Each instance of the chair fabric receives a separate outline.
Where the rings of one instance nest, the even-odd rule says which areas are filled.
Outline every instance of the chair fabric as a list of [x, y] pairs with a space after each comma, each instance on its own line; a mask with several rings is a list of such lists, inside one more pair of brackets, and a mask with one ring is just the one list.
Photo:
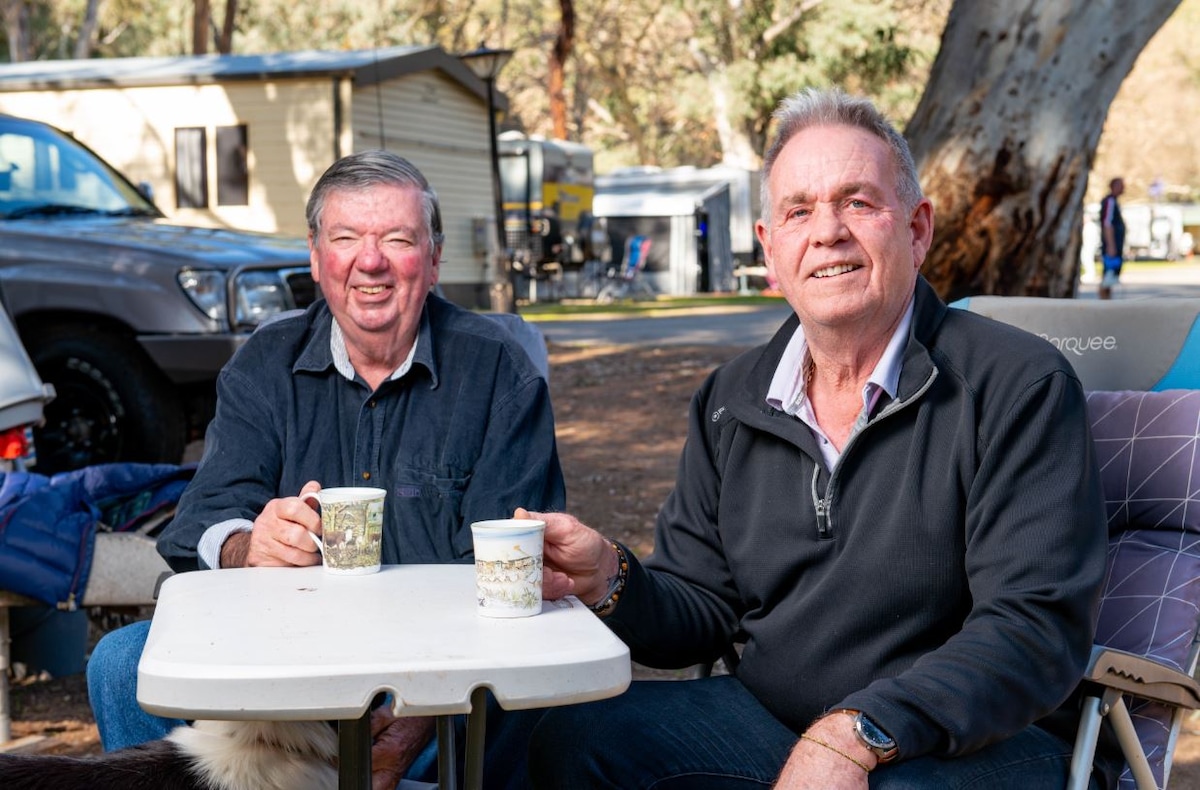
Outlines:
[[[1170, 390], [1159, 392], [1124, 391], [1088, 393], [1088, 408], [1101, 471], [1109, 521], [1109, 568], [1099, 614], [1096, 643], [1150, 658], [1188, 674], [1192, 669], [1192, 646], [1200, 617], [1200, 502], [1196, 498], [1200, 483], [1200, 390]], [[1175, 708], [1136, 699], [1130, 705], [1131, 716], [1159, 787], [1164, 787], [1174, 743]], [[1121, 788], [1135, 787], [1128, 769], [1121, 778]]]
[[1197, 434], [1200, 429], [1200, 389], [1192, 390], [1089, 392], [1088, 397], [1089, 417], [1100, 463], [1109, 518], [1110, 535], [1129, 528], [1185, 531], [1200, 534], [1200, 502], [1193, 501], [1200, 486], [1200, 469], [1196, 462]]
[[1159, 298], [1143, 300], [1088, 300], [1035, 297], [979, 296], [953, 302], [952, 306], [990, 317], [1021, 328], [1042, 337], [1064, 353], [1087, 390], [1134, 390], [1157, 391], [1182, 388], [1200, 388], [1200, 298]]

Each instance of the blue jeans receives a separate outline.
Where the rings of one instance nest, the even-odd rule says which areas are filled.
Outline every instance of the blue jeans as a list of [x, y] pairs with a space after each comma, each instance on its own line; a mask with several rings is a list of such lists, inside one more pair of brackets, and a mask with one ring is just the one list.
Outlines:
[[[108, 633], [98, 642], [87, 664], [88, 697], [105, 751], [113, 751], [164, 738], [175, 727], [187, 724], [184, 720], [159, 717], [143, 711], [136, 701], [137, 666], [149, 632], [150, 621], [141, 621]], [[485, 769], [490, 787], [520, 787], [524, 785], [525, 766], [524, 761], [529, 732], [541, 711], [508, 713], [501, 710], [489, 693], [485, 753]], [[431, 782], [437, 779], [436, 740], [432, 740], [410, 768], [405, 778]], [[465, 717], [458, 716], [456, 722], [460, 775], [463, 750], [465, 746]]]
[[[734, 677], [719, 677], [704, 680], [635, 682], [624, 695], [609, 700], [548, 710], [532, 733], [529, 762], [534, 788], [645, 789], [663, 790], [760, 789], [773, 785], [798, 736], [768, 713]], [[1066, 785], [1072, 745], [1033, 725], [1009, 739], [960, 758], [922, 757], [879, 768], [870, 775], [871, 790], [1006, 790], [1010, 788], [1059, 790]], [[1105, 784], [1093, 777], [1091, 787], [1097, 790]]]
[[142, 710], [136, 701], [137, 667], [149, 631], [150, 621], [140, 621], [105, 634], [95, 647], [86, 666], [89, 699], [102, 744], [106, 751], [113, 751], [164, 738], [174, 727], [187, 723], [182, 720], [155, 716]]

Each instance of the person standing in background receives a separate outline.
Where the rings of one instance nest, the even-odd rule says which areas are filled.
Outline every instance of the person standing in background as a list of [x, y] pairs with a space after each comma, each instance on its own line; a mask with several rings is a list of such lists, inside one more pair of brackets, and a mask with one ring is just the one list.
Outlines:
[[1125, 226], [1117, 199], [1124, 193], [1124, 181], [1118, 177], [1111, 180], [1109, 194], [1103, 198], [1100, 209], [1103, 273], [1099, 293], [1099, 299], [1111, 299], [1113, 286], [1118, 283], [1123, 262], [1123, 254], [1125, 234]]

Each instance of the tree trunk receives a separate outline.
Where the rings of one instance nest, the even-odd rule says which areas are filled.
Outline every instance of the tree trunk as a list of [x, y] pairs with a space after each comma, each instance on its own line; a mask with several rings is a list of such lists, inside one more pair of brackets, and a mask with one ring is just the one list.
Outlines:
[[91, 56], [93, 49], [93, 40], [97, 25], [99, 0], [87, 0], [83, 21], [80, 28], [79, 35], [75, 43], [73, 55], [75, 59], [85, 59]]
[[238, 4], [238, 0], [226, 0], [224, 17], [222, 27], [217, 37], [216, 45], [218, 54], [230, 54], [232, 51], [232, 39], [235, 28], [235, 23]]
[[208, 50], [209, 30], [211, 18], [211, 11], [210, 0], [194, 0], [193, 17], [193, 55], [205, 55]]
[[559, 0], [560, 14], [560, 25], [550, 59], [549, 90], [549, 100], [554, 138], [568, 140], [568, 112], [565, 94], [565, 65], [572, 52], [575, 32], [575, 15], [573, 0]]
[[974, 293], [1073, 297], [1077, 282], [1084, 193], [1110, 103], [1144, 46], [1175, 9], [1181, 0], [1010, 0], [1004, 2], [954, 1], [926, 90], [906, 130], [926, 193], [935, 206], [935, 238], [923, 271], [942, 296], [951, 300]]
[[3, 7], [3, 19], [6, 30], [10, 61], [14, 63], [31, 60], [28, 7], [25, 0], [4, 0]]

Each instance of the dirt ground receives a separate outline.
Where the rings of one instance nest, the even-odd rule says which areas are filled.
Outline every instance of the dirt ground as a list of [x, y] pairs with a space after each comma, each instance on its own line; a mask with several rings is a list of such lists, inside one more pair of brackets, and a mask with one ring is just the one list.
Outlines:
[[[567, 482], [569, 509], [585, 522], [599, 527], [643, 556], [651, 552], [653, 515], [672, 486], [678, 454], [683, 444], [690, 397], [711, 369], [741, 349], [703, 346], [632, 350], [609, 347], [583, 349], [551, 347], [551, 383], [561, 459]], [[14, 738], [23, 739], [27, 749], [74, 755], [98, 753], [99, 746], [82, 675], [56, 679], [28, 678], [13, 684]], [[1187, 720], [1177, 749], [1171, 785], [1174, 790], [1200, 790], [1200, 717]]]

